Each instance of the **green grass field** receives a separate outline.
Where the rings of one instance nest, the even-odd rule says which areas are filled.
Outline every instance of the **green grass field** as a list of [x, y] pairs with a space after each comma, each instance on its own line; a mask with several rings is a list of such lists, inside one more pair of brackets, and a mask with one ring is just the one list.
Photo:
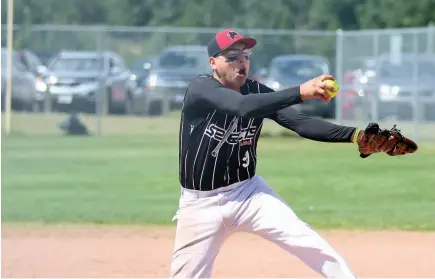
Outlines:
[[[2, 217], [4, 222], [123, 224], [169, 224], [177, 206], [179, 193], [178, 178], [178, 165], [177, 130], [167, 127], [177, 127], [179, 120], [175, 117], [168, 120], [155, 119], [153, 123], [140, 118], [135, 123], [149, 128], [141, 134], [127, 133], [123, 136], [115, 133], [106, 136], [82, 138], [66, 137], [50, 133], [43, 135], [27, 135], [14, 129], [14, 135], [2, 138]], [[435, 164], [435, 145], [427, 144], [421, 145], [418, 154], [393, 159], [381, 153], [363, 160], [359, 158], [355, 144], [327, 144], [298, 139], [293, 137], [262, 137], [260, 141], [258, 171], [291, 206], [300, 217], [314, 226], [326, 229], [338, 228], [347, 229], [386, 229], [435, 230], [435, 175], [432, 171]], [[121, 118], [112, 123], [108, 120], [103, 123], [109, 127], [134, 125], [126, 118]], [[31, 116], [27, 124], [36, 130], [46, 123]]]

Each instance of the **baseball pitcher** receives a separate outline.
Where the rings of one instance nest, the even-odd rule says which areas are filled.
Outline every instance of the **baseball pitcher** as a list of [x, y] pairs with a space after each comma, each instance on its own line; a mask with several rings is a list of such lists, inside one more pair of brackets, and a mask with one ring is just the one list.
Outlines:
[[299, 218], [290, 207], [256, 171], [257, 157], [257, 144], [265, 118], [272, 119], [278, 124], [295, 132], [302, 137], [315, 141], [335, 143], [355, 143], [362, 158], [381, 151], [391, 156], [402, 155], [415, 152], [418, 148], [416, 143], [402, 135], [397, 129], [381, 130], [376, 123], [371, 123], [364, 129], [333, 124], [324, 120], [310, 117], [290, 107], [309, 99], [318, 99], [328, 102], [330, 98], [326, 91], [335, 89], [326, 84], [324, 80], [336, 80], [330, 75], [322, 75], [296, 87], [275, 91], [256, 81], [248, 79], [251, 49], [256, 45], [256, 39], [244, 37], [232, 30], [223, 30], [215, 35], [208, 45], [209, 62], [214, 74], [199, 76], [191, 82], [185, 95], [180, 124], [179, 145], [179, 179], [181, 191], [177, 213], [174, 218], [177, 222], [175, 244], [170, 271], [170, 277], [198, 278], [211, 277], [214, 261], [223, 242], [233, 233], [240, 231], [253, 233], [278, 245], [298, 258], [319, 274], [327, 278], [357, 278], [343, 258], [318, 234], [306, 223]]

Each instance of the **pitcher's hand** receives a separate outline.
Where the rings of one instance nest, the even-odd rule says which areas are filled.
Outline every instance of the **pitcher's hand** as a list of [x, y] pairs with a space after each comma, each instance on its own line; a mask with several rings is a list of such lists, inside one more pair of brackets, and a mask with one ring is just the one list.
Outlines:
[[320, 99], [326, 102], [330, 101], [331, 97], [327, 94], [326, 90], [334, 91], [333, 87], [329, 85], [324, 83], [325, 80], [335, 80], [335, 78], [331, 75], [325, 74], [320, 76], [319, 76], [308, 81], [300, 85], [300, 92], [302, 100], [315, 99]]

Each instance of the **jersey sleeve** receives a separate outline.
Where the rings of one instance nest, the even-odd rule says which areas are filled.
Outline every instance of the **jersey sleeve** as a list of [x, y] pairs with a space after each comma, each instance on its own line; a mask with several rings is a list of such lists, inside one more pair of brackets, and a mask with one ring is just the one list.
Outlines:
[[352, 135], [357, 128], [345, 126], [335, 124], [325, 120], [309, 116], [293, 108], [289, 107], [276, 113], [272, 119], [281, 126], [282, 126], [294, 131], [302, 137], [313, 140], [323, 142], [351, 142]]
[[226, 114], [242, 117], [258, 118], [267, 116], [289, 106], [302, 102], [299, 87], [295, 87], [267, 94], [253, 94], [243, 95], [239, 92], [223, 87], [223, 85], [215, 79], [210, 77], [199, 77], [190, 84], [187, 93], [186, 103], [185, 104], [186, 108], [194, 106], [203, 107], [220, 111]]
[[[335, 124], [325, 120], [309, 116], [291, 107], [287, 107], [271, 114], [266, 118], [273, 120], [278, 124], [297, 133], [302, 137], [313, 140], [323, 142], [351, 142], [352, 136], [356, 129], [355, 127], [344, 126]], [[274, 92], [274, 90], [260, 83], [258, 84], [259, 92], [266, 93]]]

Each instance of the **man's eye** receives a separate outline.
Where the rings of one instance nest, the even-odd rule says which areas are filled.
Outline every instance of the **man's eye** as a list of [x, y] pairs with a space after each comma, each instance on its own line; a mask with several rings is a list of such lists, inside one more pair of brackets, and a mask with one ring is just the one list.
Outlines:
[[227, 53], [228, 57], [231, 57], [236, 56], [240, 53], [238, 52], [231, 51], [233, 52], [229, 52]]
[[238, 56], [236, 55], [232, 56], [227, 56], [226, 60], [227, 58], [227, 61], [234, 61], [238, 59]]

